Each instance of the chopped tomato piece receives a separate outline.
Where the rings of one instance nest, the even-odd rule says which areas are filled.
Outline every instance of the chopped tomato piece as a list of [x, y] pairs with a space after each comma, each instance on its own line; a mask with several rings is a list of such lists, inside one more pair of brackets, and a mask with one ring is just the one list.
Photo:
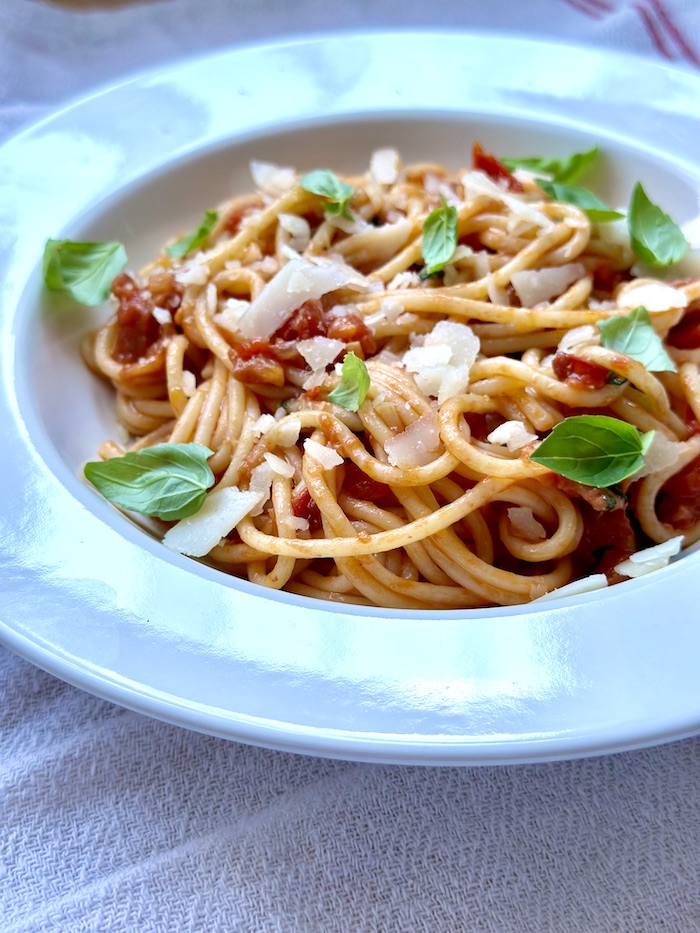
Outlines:
[[153, 316], [154, 302], [146, 290], [138, 288], [132, 278], [127, 273], [120, 273], [112, 282], [112, 291], [119, 302], [117, 314], [117, 334], [112, 356], [116, 362], [129, 365], [148, 356], [151, 348], [161, 337], [161, 326]]
[[670, 330], [667, 336], [666, 340], [669, 345], [679, 349], [697, 349], [700, 345], [700, 302], [693, 302], [686, 311], [681, 321]]
[[700, 518], [700, 456], [668, 480], [661, 489], [657, 503], [657, 515], [661, 521], [683, 531], [693, 526]]
[[484, 151], [479, 143], [475, 142], [473, 146], [472, 155], [472, 160], [473, 168], [482, 171], [495, 181], [496, 183], [503, 184], [506, 189], [512, 192], [520, 193], [524, 191], [523, 185], [519, 182], [508, 168], [494, 156]]
[[309, 531], [314, 532], [319, 530], [322, 526], [321, 514], [318, 506], [305, 485], [299, 485], [295, 491], [292, 498], [292, 512], [297, 517], [306, 519], [309, 523]]
[[557, 351], [552, 362], [554, 373], [560, 381], [567, 381], [574, 386], [589, 389], [601, 389], [609, 382], [611, 371], [599, 365], [585, 361], [562, 351]]

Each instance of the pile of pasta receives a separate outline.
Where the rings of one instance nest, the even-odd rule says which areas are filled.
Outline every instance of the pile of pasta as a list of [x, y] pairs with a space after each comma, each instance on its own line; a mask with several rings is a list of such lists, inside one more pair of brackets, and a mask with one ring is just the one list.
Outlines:
[[[408, 610], [468, 608], [526, 603], [575, 581], [602, 573], [611, 584], [634, 575], [632, 555], [673, 539], [687, 547], [700, 536], [700, 279], [664, 282], [634, 272], [636, 260], [618, 224], [594, 223], [580, 207], [552, 199], [528, 170], [511, 171], [476, 148], [473, 164], [455, 172], [439, 164], [403, 164], [393, 149], [374, 152], [366, 174], [343, 178], [321, 171], [322, 195], [293, 170], [254, 162], [255, 190], [209, 212], [198, 242], [183, 237], [139, 273], [122, 273], [113, 281], [115, 315], [84, 342], [88, 365], [113, 385], [122, 437], [101, 445], [103, 461], [163, 444], [203, 446], [215, 480], [199, 513], [175, 523], [153, 521], [169, 546], [263, 586], [332, 601]], [[544, 438], [566, 418], [602, 414], [655, 435], [638, 472], [607, 488], [578, 482], [531, 458]], [[632, 311], [642, 305], [674, 366], [655, 373], [629, 354], [603, 346], [600, 323]], [[448, 257], [431, 270], [426, 258], [426, 218], [451, 207], [457, 231]]]

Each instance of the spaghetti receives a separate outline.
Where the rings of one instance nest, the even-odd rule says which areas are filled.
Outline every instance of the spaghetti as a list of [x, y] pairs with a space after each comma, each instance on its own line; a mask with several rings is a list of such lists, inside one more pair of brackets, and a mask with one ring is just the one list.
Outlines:
[[[682, 535], [686, 546], [700, 537], [700, 278], [670, 283], [634, 276], [630, 244], [576, 205], [549, 197], [533, 173], [510, 170], [475, 146], [473, 167], [453, 174], [438, 164], [403, 165], [391, 149], [375, 153], [368, 173], [343, 179], [321, 171], [301, 179], [290, 170], [254, 164], [257, 190], [210, 211], [197, 234], [171, 244], [138, 276], [121, 272], [112, 283], [116, 314], [84, 342], [85, 359], [116, 391], [116, 415], [130, 443], [105, 442], [98, 453], [105, 461], [161, 445], [202, 445], [215, 480], [200, 511], [176, 524], [153, 520], [167, 544], [257, 584], [327, 600], [402, 609], [463, 608], [524, 603], [590, 574], [605, 574], [611, 583], [629, 577], [630, 555]], [[582, 415], [600, 415], [651, 439], [636, 470], [604, 488], [563, 475], [535, 455], [545, 437]], [[641, 307], [646, 327], [673, 365], [658, 370], [605, 341], [605, 322], [630, 321]]]

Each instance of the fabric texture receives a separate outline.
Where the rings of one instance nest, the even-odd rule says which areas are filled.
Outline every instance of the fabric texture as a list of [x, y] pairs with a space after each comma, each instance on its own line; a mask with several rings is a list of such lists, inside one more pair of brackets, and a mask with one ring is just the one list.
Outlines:
[[[700, 739], [599, 759], [543, 765], [473, 769], [375, 766], [288, 755], [199, 735], [120, 709], [61, 682], [0, 648], [0, 930], [4, 933], [201, 933], [569, 933], [693, 933], [700, 929]], [[6, 0], [0, 8], [0, 138], [64, 100], [133, 71], [232, 43], [339, 28], [411, 26], [495, 29], [629, 50], [700, 68], [700, 4], [695, 0], [488, 0], [442, 0], [438, 22], [425, 4], [406, 0], [348, 0], [340, 5], [324, 0], [156, 0], [144, 3], [67, 4]]]

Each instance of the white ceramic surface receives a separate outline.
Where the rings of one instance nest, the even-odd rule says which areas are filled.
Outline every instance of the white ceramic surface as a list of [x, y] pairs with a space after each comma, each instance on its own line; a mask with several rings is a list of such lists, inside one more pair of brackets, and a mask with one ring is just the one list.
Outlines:
[[405, 156], [465, 164], [474, 138], [500, 154], [565, 153], [597, 141], [604, 149], [598, 189], [621, 204], [638, 178], [679, 219], [690, 226], [699, 212], [700, 80], [698, 76], [623, 55], [495, 36], [388, 34], [324, 37], [232, 51], [147, 74], [78, 102], [6, 143], [0, 151], [1, 349], [2, 500], [0, 506], [0, 637], [9, 646], [67, 681], [144, 713], [213, 734], [289, 750], [367, 760], [437, 764], [534, 761], [607, 752], [676, 738], [700, 731], [700, 629], [695, 591], [700, 555], [692, 553], [665, 570], [600, 592], [531, 607], [455, 612], [411, 613], [325, 606], [304, 598], [267, 592], [169, 552], [99, 499], [77, 478], [80, 465], [114, 429], [109, 393], [83, 370], [77, 352], [78, 338], [96, 319], [95, 312], [80, 311], [42, 290], [38, 266], [48, 236], [125, 240], [134, 267], [230, 193], [249, 189], [248, 161], [252, 156], [307, 169], [361, 170], [377, 145], [396, 145]]

